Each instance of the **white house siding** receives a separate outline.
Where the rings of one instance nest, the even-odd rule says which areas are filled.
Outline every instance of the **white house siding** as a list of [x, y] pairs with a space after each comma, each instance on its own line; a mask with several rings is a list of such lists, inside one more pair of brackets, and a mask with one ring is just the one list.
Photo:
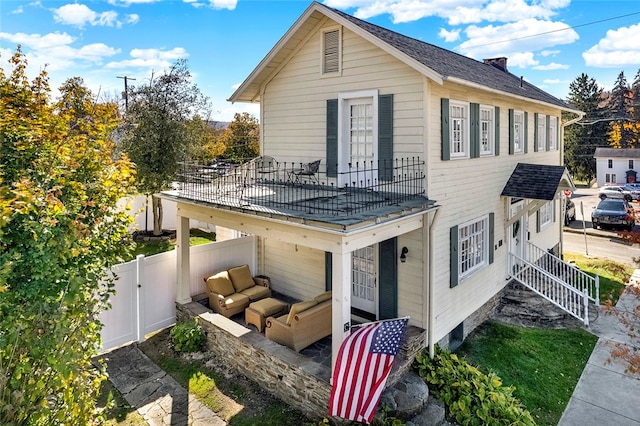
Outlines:
[[[438, 302], [435, 307], [435, 323], [434, 338], [437, 342], [502, 289], [507, 283], [506, 267], [508, 244], [505, 229], [505, 200], [499, 195], [518, 162], [549, 164], [560, 164], [560, 151], [534, 152], [534, 112], [560, 117], [560, 111], [533, 104], [518, 102], [509, 98], [453, 84], [445, 83], [444, 87], [432, 83], [429, 124], [429, 136], [428, 196], [442, 206], [436, 221], [434, 238], [435, 250], [434, 272], [435, 298]], [[441, 161], [441, 122], [440, 98], [446, 98], [500, 107], [500, 156]], [[493, 212], [495, 216], [495, 241], [494, 262], [466, 278], [453, 288], [449, 287], [449, 228]], [[509, 127], [508, 112], [510, 108], [528, 111], [528, 153], [509, 155]], [[540, 243], [545, 249], [559, 242], [559, 227], [551, 226], [539, 235], [535, 231], [535, 213], [528, 220], [531, 239], [534, 244]]]
[[[600, 186], [620, 184], [626, 183], [626, 173], [629, 169], [629, 160], [633, 160], [634, 164], [634, 168], [630, 170], [640, 171], [640, 158], [620, 157], [596, 157], [596, 165], [597, 185]], [[609, 160], [612, 160], [612, 166], [610, 169], [608, 165]], [[639, 175], [636, 179], [640, 179]]]
[[409, 250], [406, 263], [398, 263], [398, 310], [401, 315], [408, 315], [412, 324], [427, 329], [427, 322], [424, 305], [428, 302], [426, 296], [427, 289], [426, 285], [428, 273], [425, 260], [427, 242], [423, 240], [423, 230], [417, 230], [398, 237], [398, 254], [404, 246]]
[[322, 160], [321, 171], [326, 167], [325, 151], [326, 122], [326, 100], [338, 98], [339, 93], [377, 89], [379, 94], [394, 94], [394, 128], [399, 130], [394, 136], [395, 157], [423, 156], [423, 78], [418, 73], [376, 47], [347, 30], [343, 30], [343, 51], [342, 74], [338, 77], [322, 77], [320, 73], [320, 48], [321, 32], [312, 35], [307, 42], [268, 83], [261, 99], [263, 112], [261, 133], [264, 142], [263, 153], [274, 156], [278, 162]]

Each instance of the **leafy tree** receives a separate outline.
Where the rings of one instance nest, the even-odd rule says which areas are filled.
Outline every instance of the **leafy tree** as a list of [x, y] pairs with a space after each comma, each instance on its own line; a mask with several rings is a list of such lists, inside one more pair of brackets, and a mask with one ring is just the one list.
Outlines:
[[234, 119], [224, 133], [220, 136], [220, 143], [225, 146], [224, 157], [236, 163], [241, 163], [259, 155], [260, 150], [259, 141], [260, 137], [259, 130], [259, 125], [256, 118], [245, 112], [241, 114], [236, 112]]
[[570, 105], [586, 114], [582, 123], [568, 126], [565, 131], [565, 164], [572, 175], [579, 179], [590, 181], [595, 175], [595, 161], [593, 157], [596, 147], [600, 146], [604, 147], [608, 146], [608, 121], [605, 116], [606, 112], [600, 105], [602, 98], [602, 90], [594, 79], [583, 73], [570, 84], [567, 101]]
[[[178, 60], [169, 71], [156, 78], [152, 78], [148, 85], [137, 87], [131, 86], [128, 95], [129, 103], [124, 122], [119, 131], [121, 149], [127, 153], [137, 167], [137, 188], [147, 196], [169, 189], [175, 179], [180, 167], [180, 162], [188, 160], [188, 155], [194, 151], [193, 146], [207, 137], [206, 135], [195, 135], [196, 131], [203, 131], [204, 127], [194, 124], [198, 117], [207, 117], [209, 104], [196, 85], [190, 83], [191, 75], [188, 69], [186, 60]], [[161, 200], [154, 196], [152, 206], [154, 221], [154, 235], [160, 235], [162, 231], [162, 209]]]
[[[620, 72], [616, 80], [607, 104], [607, 110], [610, 112], [611, 118], [610, 140], [614, 146], [626, 148], [633, 147], [633, 142], [634, 136], [629, 127], [624, 125], [630, 121], [632, 109], [632, 102], [631, 104], [632, 93], [628, 85], [624, 72]], [[616, 141], [614, 145], [614, 137]]]
[[100, 383], [105, 378], [103, 369], [93, 367], [91, 361], [100, 343], [98, 314], [106, 307], [113, 285], [113, 278], [106, 275], [107, 268], [123, 259], [129, 245], [125, 243], [131, 218], [116, 206], [117, 200], [124, 196], [134, 180], [134, 172], [127, 158], [114, 156], [114, 146], [109, 136], [118, 119], [117, 105], [113, 104], [95, 104], [89, 91], [78, 78], [68, 80], [61, 88], [62, 97], [58, 103], [51, 103], [47, 77], [44, 71], [31, 82], [25, 77], [26, 60], [19, 48], [9, 62], [12, 69], [9, 75], [0, 67], [0, 223], [0, 425], [91, 424], [96, 416], [96, 397]]
[[623, 122], [615, 122], [611, 123], [611, 129], [609, 139], [611, 146], [615, 148], [635, 148], [640, 146], [640, 122]]

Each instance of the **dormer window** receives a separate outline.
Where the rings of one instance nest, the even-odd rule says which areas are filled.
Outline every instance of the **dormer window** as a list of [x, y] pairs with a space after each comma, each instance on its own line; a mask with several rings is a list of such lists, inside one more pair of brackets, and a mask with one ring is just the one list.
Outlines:
[[340, 70], [340, 55], [341, 47], [340, 42], [341, 40], [339, 28], [334, 30], [326, 31], [322, 34], [323, 38], [322, 49], [323, 54], [322, 59], [322, 74], [329, 74], [338, 73]]

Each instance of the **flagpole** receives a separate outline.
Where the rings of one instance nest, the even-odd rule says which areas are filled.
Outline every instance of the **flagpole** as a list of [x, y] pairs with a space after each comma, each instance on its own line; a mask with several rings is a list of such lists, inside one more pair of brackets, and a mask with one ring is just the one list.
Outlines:
[[381, 323], [385, 322], [398, 320], [405, 319], [410, 319], [410, 316], [403, 316], [405, 317], [400, 317], [396, 318], [379, 320], [360, 324], [351, 325], [350, 328], [352, 329], [358, 327], [366, 326], [368, 325]]

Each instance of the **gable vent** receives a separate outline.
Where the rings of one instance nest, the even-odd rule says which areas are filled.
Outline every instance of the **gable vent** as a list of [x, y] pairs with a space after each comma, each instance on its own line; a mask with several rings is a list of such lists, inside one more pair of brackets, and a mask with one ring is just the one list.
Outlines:
[[333, 73], [339, 71], [339, 30], [335, 30], [324, 33], [323, 73]]

